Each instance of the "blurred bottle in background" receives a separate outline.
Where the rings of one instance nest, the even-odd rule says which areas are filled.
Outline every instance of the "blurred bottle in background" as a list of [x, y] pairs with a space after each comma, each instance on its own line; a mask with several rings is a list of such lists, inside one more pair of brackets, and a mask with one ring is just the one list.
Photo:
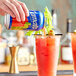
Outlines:
[[19, 46], [22, 46], [24, 42], [24, 31], [17, 31], [16, 35], [17, 39], [17, 41], [16, 41]]
[[36, 55], [35, 42], [35, 38], [32, 34], [31, 36], [28, 36], [28, 39], [30, 44], [28, 45], [30, 49], [30, 65], [36, 65]]
[[7, 40], [8, 40], [8, 46], [13, 46], [17, 45], [16, 41], [17, 39], [14, 32], [13, 31], [9, 33], [9, 36]]
[[52, 9], [52, 26], [54, 26], [55, 35], [56, 34], [61, 34], [61, 32], [58, 27], [57, 14], [56, 10], [54, 9]]
[[6, 65], [10, 65], [11, 60], [11, 56], [9, 47], [16, 46], [17, 44], [16, 43], [16, 39], [15, 34], [12, 30], [12, 32], [9, 32], [9, 36], [7, 36], [5, 32], [4, 36], [5, 35], [4, 37], [7, 38], [7, 42], [8, 40], [7, 45], [7, 50], [6, 48], [7, 52], [6, 50], [5, 61], [6, 59], [5, 63]]
[[17, 39], [17, 43], [20, 47], [18, 53], [18, 65], [29, 65], [30, 63], [30, 51], [28, 45], [28, 40], [25, 36], [24, 31], [19, 31], [16, 33]]
[[0, 23], [0, 64], [5, 63], [5, 54], [7, 46], [7, 40], [6, 39], [2, 37], [2, 25]]
[[2, 35], [2, 37], [6, 39], [7, 41], [8, 37], [8, 36], [6, 32], [3, 32]]
[[30, 54], [30, 65], [35, 65], [35, 55], [33, 51], [31, 51]]
[[7, 46], [5, 54], [5, 63], [6, 65], [10, 65], [11, 61], [11, 56], [9, 47]]
[[69, 64], [73, 63], [72, 53], [71, 40], [71, 33], [70, 35], [71, 30], [72, 20], [71, 19], [67, 19], [67, 27], [66, 34], [62, 40], [61, 43], [61, 63], [65, 64]]

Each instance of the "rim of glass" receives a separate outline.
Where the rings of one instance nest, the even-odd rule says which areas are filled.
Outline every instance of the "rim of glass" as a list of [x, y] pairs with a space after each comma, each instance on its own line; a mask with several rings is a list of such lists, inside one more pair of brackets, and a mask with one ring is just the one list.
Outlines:
[[34, 34], [35, 37], [61, 37], [63, 35], [61, 34], [56, 34], [53, 36], [47, 34], [47, 35], [38, 34]]
[[[38, 34], [37, 34], [32, 34], [35, 36], [52, 36], [47, 34], [46, 35]], [[56, 34], [53, 36], [62, 36], [64, 34]]]

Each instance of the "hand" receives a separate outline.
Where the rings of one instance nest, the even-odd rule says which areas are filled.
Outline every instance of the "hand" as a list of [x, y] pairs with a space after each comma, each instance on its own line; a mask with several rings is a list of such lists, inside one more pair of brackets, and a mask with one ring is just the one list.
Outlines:
[[3, 16], [8, 13], [9, 14], [13, 17], [15, 18], [16, 16], [17, 21], [25, 21], [25, 16], [29, 16], [29, 13], [27, 8], [25, 4], [19, 1], [15, 0], [0, 0], [0, 15], [4, 15]]

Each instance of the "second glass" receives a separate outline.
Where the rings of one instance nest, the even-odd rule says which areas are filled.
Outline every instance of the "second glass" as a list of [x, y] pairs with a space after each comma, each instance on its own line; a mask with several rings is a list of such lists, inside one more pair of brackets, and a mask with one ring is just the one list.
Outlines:
[[59, 51], [60, 37], [61, 36], [36, 36], [36, 54], [37, 58], [38, 70], [38, 76], [56, 76], [56, 72], [58, 60]]
[[73, 59], [74, 71], [74, 76], [76, 76], [76, 33], [72, 33], [71, 36], [72, 48]]

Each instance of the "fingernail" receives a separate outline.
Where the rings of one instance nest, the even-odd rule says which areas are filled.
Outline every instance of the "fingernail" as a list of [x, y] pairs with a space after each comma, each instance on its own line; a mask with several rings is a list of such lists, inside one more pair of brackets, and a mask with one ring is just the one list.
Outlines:
[[14, 18], [15, 18], [15, 16], [11, 16]]
[[29, 16], [29, 14], [30, 13], [26, 12], [26, 15]]
[[14, 18], [16, 17], [14, 15], [10, 15]]
[[25, 21], [25, 17], [21, 20], [24, 21]]
[[26, 15], [29, 16], [29, 13]]
[[19, 19], [17, 19], [18, 22], [22, 22], [21, 21], [20, 17]]

